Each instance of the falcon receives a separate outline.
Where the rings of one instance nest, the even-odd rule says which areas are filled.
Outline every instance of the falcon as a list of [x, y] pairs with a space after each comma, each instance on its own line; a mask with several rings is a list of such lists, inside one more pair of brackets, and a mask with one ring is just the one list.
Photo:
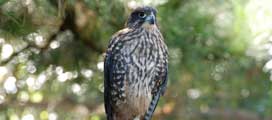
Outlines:
[[108, 46], [104, 62], [104, 97], [106, 116], [107, 114], [107, 120], [150, 120], [156, 107], [160, 97], [165, 91], [167, 83], [168, 61], [168, 51], [162, 35], [160, 32], [156, 18], [157, 11], [153, 8], [148, 6], [144, 6], [134, 9], [130, 15], [126, 23], [125, 28], [119, 31], [113, 35]]

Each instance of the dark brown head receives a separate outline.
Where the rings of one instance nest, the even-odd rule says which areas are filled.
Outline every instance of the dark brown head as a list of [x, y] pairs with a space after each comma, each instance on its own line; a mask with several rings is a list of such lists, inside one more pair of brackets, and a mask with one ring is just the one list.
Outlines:
[[126, 26], [132, 28], [138, 28], [143, 26], [144, 25], [156, 25], [157, 21], [156, 23], [156, 15], [157, 11], [153, 8], [148, 6], [143, 6], [145, 7], [139, 7], [134, 10], [130, 15], [127, 22]]

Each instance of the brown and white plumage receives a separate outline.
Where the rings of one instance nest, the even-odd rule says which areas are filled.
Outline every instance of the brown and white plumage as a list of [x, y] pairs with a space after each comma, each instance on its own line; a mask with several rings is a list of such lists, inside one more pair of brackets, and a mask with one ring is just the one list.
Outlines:
[[124, 29], [117, 32], [112, 38], [108, 47], [104, 64], [105, 69], [104, 76], [105, 77], [104, 84], [105, 91], [104, 95], [106, 112], [108, 120], [150, 120], [160, 97], [164, 93], [167, 82], [168, 60], [167, 48], [163, 40], [163, 38], [157, 26], [156, 17], [156, 10], [151, 7], [139, 7], [132, 12]]

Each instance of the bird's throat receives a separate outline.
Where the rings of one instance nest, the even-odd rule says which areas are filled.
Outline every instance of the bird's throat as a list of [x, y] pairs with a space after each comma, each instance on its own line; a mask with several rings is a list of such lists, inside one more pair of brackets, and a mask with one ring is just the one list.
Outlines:
[[152, 30], [156, 28], [156, 25], [155, 24], [151, 24], [146, 22], [144, 23], [143, 23], [142, 27], [147, 30]]

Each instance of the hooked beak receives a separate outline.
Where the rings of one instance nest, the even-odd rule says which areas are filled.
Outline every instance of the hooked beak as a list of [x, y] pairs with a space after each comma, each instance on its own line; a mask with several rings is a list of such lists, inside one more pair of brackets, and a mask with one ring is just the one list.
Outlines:
[[148, 22], [148, 23], [153, 25], [154, 24], [155, 24], [156, 19], [154, 14], [153, 13], [152, 11], [151, 14], [146, 17], [145, 21]]

